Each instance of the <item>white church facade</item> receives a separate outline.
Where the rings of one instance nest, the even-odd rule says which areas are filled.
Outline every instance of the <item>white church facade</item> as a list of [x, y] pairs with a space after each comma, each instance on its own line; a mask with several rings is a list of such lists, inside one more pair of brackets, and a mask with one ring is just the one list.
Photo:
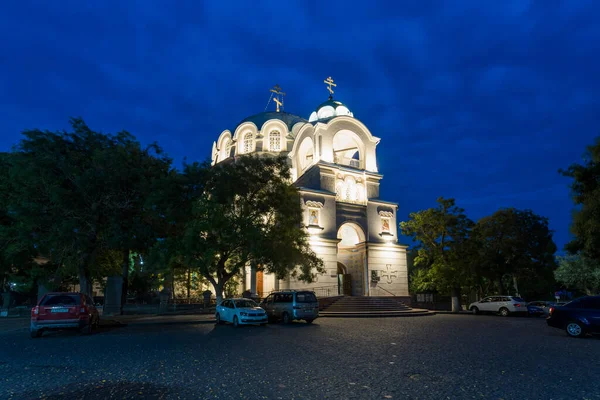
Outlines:
[[[397, 204], [379, 198], [381, 176], [378, 169], [376, 149], [380, 141], [350, 110], [347, 106], [330, 96], [329, 100], [318, 106], [308, 119], [279, 110], [282, 103], [280, 88], [276, 87], [274, 92], [277, 111], [259, 113], [241, 121], [233, 132], [228, 130], [222, 132], [212, 148], [212, 164], [247, 154], [272, 155], [286, 154], [289, 161], [293, 180], [300, 193], [304, 217], [302, 229], [308, 230], [312, 250], [323, 260], [326, 272], [318, 275], [316, 281], [309, 284], [290, 278], [278, 280], [271, 274], [253, 271], [247, 266], [243, 280], [243, 289], [252, 291], [262, 297], [274, 290], [313, 288], [318, 295], [387, 296], [408, 297], [407, 246], [398, 244]], [[332, 95], [333, 81], [329, 78], [326, 82]]]

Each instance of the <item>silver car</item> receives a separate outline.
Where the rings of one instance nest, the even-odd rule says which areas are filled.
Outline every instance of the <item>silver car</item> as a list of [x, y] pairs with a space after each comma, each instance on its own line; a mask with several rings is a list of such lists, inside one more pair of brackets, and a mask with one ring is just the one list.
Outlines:
[[477, 302], [472, 303], [469, 305], [469, 309], [473, 314], [484, 313], [498, 313], [503, 316], [507, 316], [512, 313], [517, 314], [527, 314], [528, 311], [526, 302], [521, 298], [513, 296], [489, 296]]
[[266, 311], [270, 320], [282, 320], [283, 323], [289, 323], [295, 320], [304, 320], [310, 324], [319, 316], [319, 304], [315, 293], [311, 291], [279, 291], [271, 294], [261, 302], [260, 306]]

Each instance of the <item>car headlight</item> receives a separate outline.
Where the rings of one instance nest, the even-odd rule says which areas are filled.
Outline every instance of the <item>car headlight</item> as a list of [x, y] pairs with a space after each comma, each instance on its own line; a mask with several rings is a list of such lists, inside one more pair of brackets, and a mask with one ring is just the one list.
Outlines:
[[240, 316], [248, 316], [248, 313], [246, 312], [240, 312]]

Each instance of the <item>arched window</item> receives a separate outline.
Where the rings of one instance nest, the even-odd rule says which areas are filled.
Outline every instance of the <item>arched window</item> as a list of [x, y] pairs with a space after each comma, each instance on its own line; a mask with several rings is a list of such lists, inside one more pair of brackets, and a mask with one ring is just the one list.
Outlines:
[[253, 135], [250, 131], [244, 135], [243, 146], [243, 153], [249, 153], [253, 151], [254, 149]]
[[281, 133], [278, 131], [271, 131], [269, 134], [269, 150], [272, 151], [281, 151]]
[[221, 161], [229, 157], [230, 155], [230, 151], [231, 141], [228, 139], [224, 139], [222, 145], [222, 147], [220, 151], [221, 153], [219, 157]]

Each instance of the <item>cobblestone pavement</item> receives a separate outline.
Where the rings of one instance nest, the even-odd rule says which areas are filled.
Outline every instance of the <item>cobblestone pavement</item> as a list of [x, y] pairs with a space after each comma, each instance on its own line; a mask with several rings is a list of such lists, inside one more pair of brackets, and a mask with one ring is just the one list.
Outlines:
[[437, 315], [417, 318], [347, 319], [320, 319], [311, 325], [300, 322], [289, 325], [274, 324], [264, 327], [249, 326], [237, 329], [208, 323], [162, 324], [131, 324], [125, 327], [107, 327], [88, 337], [74, 332], [49, 332], [39, 339], [30, 339], [25, 331], [0, 334], [0, 399], [178, 399], [445, 399], [600, 399], [600, 339], [570, 339], [561, 331], [547, 327], [543, 319], [513, 318], [490, 316]]

